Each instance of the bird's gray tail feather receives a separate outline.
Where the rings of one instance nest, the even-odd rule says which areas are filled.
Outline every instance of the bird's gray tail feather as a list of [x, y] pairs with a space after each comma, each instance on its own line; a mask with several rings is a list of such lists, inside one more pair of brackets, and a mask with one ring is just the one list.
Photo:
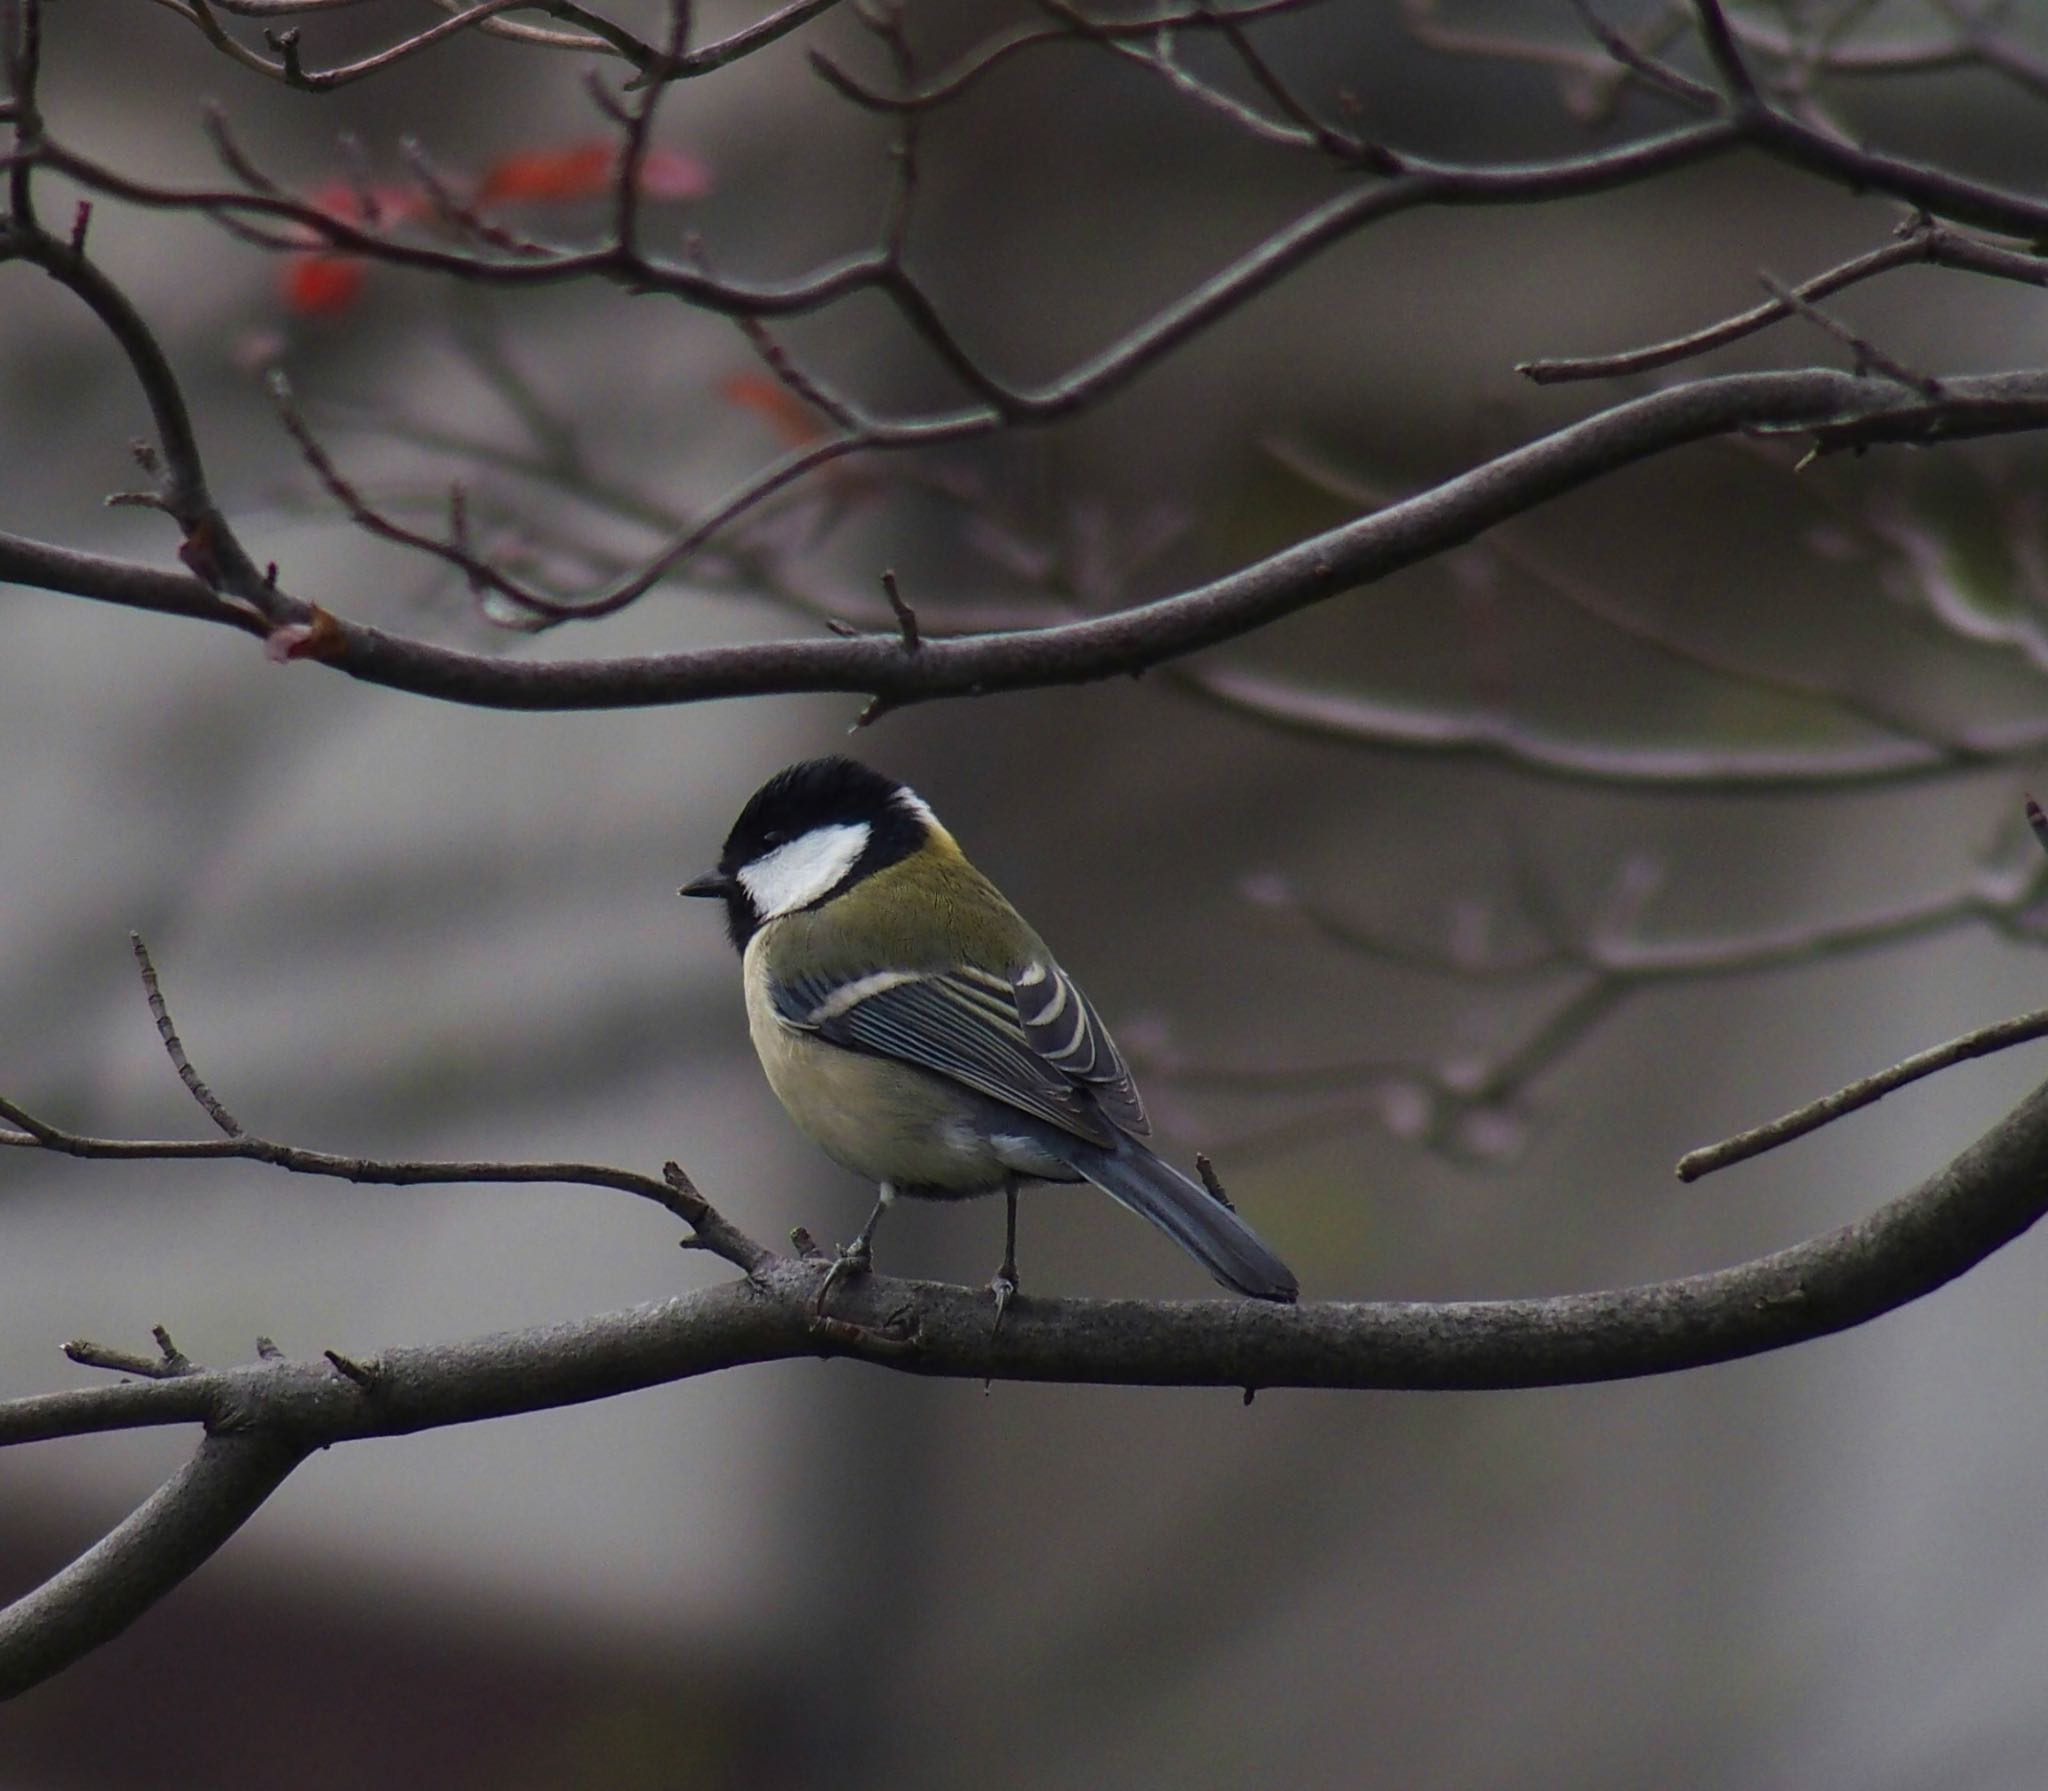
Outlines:
[[1163, 1231], [1224, 1285], [1253, 1298], [1292, 1303], [1300, 1291], [1294, 1274], [1231, 1209], [1198, 1184], [1133, 1140], [1120, 1139], [1114, 1148], [1097, 1147], [1080, 1140], [1061, 1138], [1056, 1149], [1075, 1171]]

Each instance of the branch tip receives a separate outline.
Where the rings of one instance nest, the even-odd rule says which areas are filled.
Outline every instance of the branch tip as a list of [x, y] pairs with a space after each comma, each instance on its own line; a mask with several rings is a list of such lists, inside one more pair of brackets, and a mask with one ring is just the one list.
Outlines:
[[220, 1130], [231, 1139], [244, 1136], [244, 1128], [222, 1104], [190, 1063], [161, 991], [158, 974], [141, 934], [130, 930], [131, 948], [139, 969], [149, 1010], [174, 1070], [196, 1102]]
[[905, 653], [914, 654], [920, 650], [922, 642], [917, 614], [902, 596], [894, 569], [885, 569], [880, 576], [883, 589], [899, 627], [901, 644]]
[[2006, 1019], [1922, 1051], [1777, 1118], [1715, 1144], [1690, 1151], [1679, 1159], [1675, 1169], [1680, 1181], [1688, 1183], [1791, 1142], [1878, 1101], [1891, 1092], [1960, 1063], [2048, 1037], [2048, 1008]]
[[675, 1160], [664, 1162], [662, 1176], [672, 1195], [671, 1208], [692, 1227], [693, 1236], [680, 1241], [683, 1248], [703, 1250], [722, 1258], [752, 1278], [775, 1259], [775, 1253], [740, 1230], [711, 1205]]
[[113, 1348], [85, 1339], [68, 1340], [61, 1347], [62, 1353], [76, 1365], [154, 1381], [187, 1378], [198, 1371], [172, 1344], [162, 1326], [153, 1327], [159, 1351], [154, 1356]]
[[376, 1371], [371, 1367], [360, 1363], [332, 1349], [324, 1349], [321, 1354], [334, 1370], [366, 1395], [375, 1394], [379, 1389], [379, 1381]]

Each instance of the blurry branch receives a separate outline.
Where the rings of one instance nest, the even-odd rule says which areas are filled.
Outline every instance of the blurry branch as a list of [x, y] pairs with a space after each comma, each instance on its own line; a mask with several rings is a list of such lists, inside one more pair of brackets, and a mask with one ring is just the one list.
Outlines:
[[1819, 76], [1889, 77], [1985, 70], [2040, 98], [2048, 98], [2048, 64], [2011, 32], [1997, 30], [1995, 21], [2014, 12], [2009, 0], [1940, 0], [1927, 11], [1950, 27], [1888, 38], [1857, 35], [1862, 6], [1842, 6], [1831, 23], [1818, 8], [1810, 30], [1799, 34], [1746, 11], [1731, 18], [1730, 26], [1744, 50], [1766, 62], [1768, 84], [1789, 94], [1805, 93]]
[[[1255, 724], [1329, 743], [1439, 757], [1471, 756], [1560, 781], [1705, 792], [1806, 791], [1954, 776], [2011, 764], [2048, 744], [2048, 720], [1928, 722], [1888, 698], [1708, 649], [1672, 633], [1505, 526], [1449, 559], [1462, 583], [1497, 582], [1505, 573], [1682, 667], [1818, 710], [1831, 725], [1862, 728], [1865, 736], [1778, 746], [1632, 743], [1559, 733], [1511, 710], [1506, 689], [1477, 711], [1361, 691], [1317, 688], [1289, 678], [1201, 658], [1174, 662], [1162, 674], [1172, 690]], [[1083, 500], [1052, 535], [1008, 515], [992, 493], [963, 471], [935, 466], [924, 486], [963, 517], [968, 541], [1004, 575], [1038, 590], [1041, 600], [951, 597], [919, 614], [920, 630], [937, 638], [1017, 629], [1129, 608], [1140, 571], [1187, 532], [1192, 516], [1174, 508], [1122, 520]], [[357, 418], [377, 435], [511, 473], [617, 521], [667, 530], [684, 526], [674, 512], [646, 494], [593, 473], [575, 448], [575, 417], [547, 407], [504, 358], [502, 345], [467, 329], [458, 341], [477, 375], [519, 419], [528, 443], [451, 433], [416, 419]], [[1836, 507], [1836, 519], [1889, 557], [1939, 625], [1969, 647], [2021, 645], [2026, 623], [1972, 610], [1943, 567], [1940, 540], [1889, 505]], [[803, 591], [793, 555], [764, 529], [728, 532], [714, 549], [727, 585], [847, 636], [901, 628], [900, 615], [850, 594], [828, 598]], [[1289, 473], [1361, 512], [1384, 508], [1391, 494], [1289, 442], [1268, 442], [1266, 452]], [[543, 550], [605, 566], [617, 562], [556, 532]], [[791, 380], [770, 337], [760, 343], [778, 378], [808, 404], [822, 402], [807, 384]], [[505, 528], [532, 542], [532, 503], [504, 500]], [[388, 501], [438, 515], [446, 496], [424, 487]], [[2001, 519], [2018, 552], [2029, 537], [2024, 516]], [[844, 496], [875, 498], [872, 484]]]
[[1539, 384], [1620, 376], [1654, 370], [1725, 346], [1795, 315], [1796, 300], [1815, 301], [1903, 266], [1930, 264], [2033, 285], [2048, 285], [2048, 258], [1987, 242], [1943, 226], [1924, 214], [1916, 214], [1899, 225], [1894, 241], [1796, 285], [1790, 297], [1781, 296], [1721, 322], [1644, 348], [1598, 357], [1537, 360], [1521, 363], [1517, 370]]
[[[307, 1454], [330, 1445], [562, 1407], [751, 1363], [836, 1355], [918, 1375], [1089, 1384], [1445, 1390], [1557, 1386], [1675, 1372], [1797, 1344], [1860, 1324], [1932, 1292], [2029, 1228], [2048, 1207], [2048, 1091], [2042, 1091], [1916, 1190], [1848, 1226], [1734, 1268], [1628, 1289], [1530, 1299], [1450, 1303], [1312, 1303], [1288, 1309], [1241, 1301], [1153, 1302], [1015, 1298], [999, 1335], [982, 1292], [874, 1275], [841, 1282], [829, 1317], [814, 1312], [827, 1260], [773, 1255], [704, 1208], [726, 1247], [752, 1264], [741, 1279], [620, 1313], [452, 1344], [297, 1361], [267, 1353], [246, 1366], [153, 1374], [138, 1381], [0, 1401], [0, 1445], [163, 1425], [199, 1425], [207, 1432], [191, 1462], [97, 1547], [0, 1615], [0, 1694], [31, 1687], [120, 1631], [215, 1551]], [[100, 1345], [76, 1345], [85, 1360], [106, 1358]]]
[[923, 111], [958, 98], [985, 75], [1021, 53], [1047, 45], [1086, 42], [1114, 48], [1182, 32], [1235, 32], [1254, 20], [1307, 11], [1325, 0], [1255, 0], [1232, 8], [1203, 2], [1183, 7], [1163, 6], [1144, 14], [1096, 18], [1074, 6], [1041, 3], [1041, 9], [1056, 21], [1050, 25], [1017, 27], [982, 42], [941, 75], [889, 93], [863, 83], [829, 55], [813, 50], [810, 63], [822, 79], [851, 102], [877, 112]]
[[[543, 591], [473, 545], [458, 501], [443, 532], [411, 528], [377, 511], [284, 399], [283, 419], [326, 489], [363, 528], [445, 563], [535, 627], [608, 615], [636, 601], [764, 502], [844, 460], [955, 444], [1088, 411], [1335, 244], [1417, 208], [1545, 204], [1643, 184], [1746, 146], [1853, 189], [1901, 197], [1927, 214], [2015, 233], [2048, 236], [2048, 202], [1858, 147], [1776, 108], [1751, 76], [1740, 33], [1703, 0], [1694, 20], [1721, 89], [1696, 81], [1586, 13], [1584, 22], [1598, 49], [1693, 117], [1675, 128], [1544, 163], [1452, 166], [1383, 147], [1328, 121], [1250, 37], [1251, 22], [1286, 7], [1198, 8], [1106, 22], [1062, 0], [1043, 0], [1060, 34], [1142, 62], [1263, 136], [1300, 141], [1362, 177], [1269, 235], [1100, 351], [1036, 385], [1008, 379], [970, 352], [908, 259], [915, 182], [918, 70], [900, 14], [888, 9], [858, 13], [894, 67], [899, 134], [880, 241], [786, 281], [752, 284], [718, 275], [701, 245], [672, 260], [650, 253], [640, 240], [636, 170], [666, 85], [808, 22], [823, 6], [791, 5], [716, 47], [689, 51], [690, 7], [674, 0], [665, 44], [636, 46], [646, 89], [629, 105], [593, 86], [618, 135], [611, 229], [596, 245], [568, 250], [510, 233], [413, 155], [440, 232], [420, 231], [420, 207], [343, 206], [296, 197], [256, 165], [215, 117], [215, 143], [236, 186], [193, 188], [156, 183], [107, 167], [52, 140], [34, 109], [34, 58], [10, 60], [15, 143], [7, 162], [15, 215], [0, 256], [32, 262], [91, 304], [135, 364], [158, 419], [167, 486], [157, 499], [182, 526], [188, 566], [218, 593], [269, 623], [278, 656], [319, 658], [367, 679], [463, 700], [524, 707], [601, 706], [824, 688], [865, 693], [871, 712], [969, 689], [1019, 688], [1136, 671], [1244, 632], [1442, 546], [1447, 536], [1380, 557], [1360, 537], [1325, 537], [1238, 576], [1267, 588], [1237, 616], [1230, 582], [1066, 632], [955, 644], [906, 668], [858, 642], [747, 649], [741, 661], [482, 670], [357, 626], [288, 594], [241, 546], [206, 492], [189, 420], [149, 330], [84, 253], [41, 230], [28, 203], [30, 177], [46, 169], [139, 207], [199, 213], [264, 246], [391, 264], [475, 284], [527, 288], [587, 279], [660, 295], [740, 321], [776, 378], [822, 411], [833, 427], [788, 450], [622, 572], [582, 592]], [[1935, 384], [1904, 379], [1872, 348], [1859, 344], [1858, 363], [1875, 376], [1852, 387], [1753, 386], [1720, 417], [1647, 438], [1596, 468], [1561, 470], [1569, 430], [1388, 513], [1453, 508], [1475, 483], [1527, 476], [1527, 492], [1460, 525], [1469, 532], [1669, 445], [1732, 429], [1810, 429], [1824, 450], [2040, 428], [2048, 413], [2048, 376], [2020, 372]], [[971, 402], [888, 416], [806, 374], [766, 332], [769, 320], [827, 310], [865, 295], [881, 298]], [[1895, 253], [1807, 283], [1828, 290], [1914, 260], [1952, 259], [1966, 271], [2037, 280], [2035, 259], [1927, 222]], [[1274, 116], [1247, 107], [1176, 60], [1183, 31], [1217, 40]], [[1666, 392], [1579, 425], [1591, 430], [1685, 400]], [[12, 575], [37, 584], [38, 543], [7, 543]], [[501, 23], [490, 0], [432, 28]], [[39, 0], [10, 0], [26, 32], [41, 18]], [[1711, 334], [1648, 352], [1670, 358], [1723, 338]], [[1812, 301], [1803, 287], [1779, 302], [1774, 317]]]
[[1366, 168], [1389, 177], [1403, 173], [1409, 164], [1387, 146], [1364, 139], [1324, 122], [1259, 53], [1244, 29], [1245, 15], [1211, 15], [1213, 23], [1262, 98], [1282, 115], [1277, 119], [1189, 69], [1179, 55], [1177, 30], [1158, 27], [1141, 40], [1124, 31], [1102, 31], [1084, 11], [1064, 0], [1039, 0], [1039, 4], [1078, 37], [1098, 42], [1114, 54], [1162, 77], [1170, 86], [1260, 142], [1281, 147], [1311, 149], [1344, 168]]
[[1544, 934], [1532, 950], [1497, 956], [1469, 945], [1440, 949], [1387, 937], [1296, 895], [1288, 886], [1259, 882], [1252, 895], [1259, 904], [1300, 922], [1324, 943], [1378, 961], [1454, 976], [1526, 979], [1558, 972], [1639, 984], [1678, 983], [1802, 967], [1963, 927], [1987, 927], [2019, 943], [2038, 943], [2048, 919], [2036, 913], [2048, 872], [2031, 849], [2019, 863], [1984, 865], [1960, 890], [1897, 903], [1859, 918], [1696, 938], [1639, 936], [1639, 916], [1663, 880], [1656, 864], [1644, 858], [1625, 863], [1592, 924], [1574, 930], [1555, 917], [1557, 904], [1544, 892], [1530, 888], [1525, 897], [1529, 920]]
[[[1559, 46], [1548, 34], [1532, 36], [1442, 26], [1431, 0], [1405, 0], [1409, 32], [1433, 48], [1490, 62], [1534, 62], [1566, 73], [1576, 94], [1573, 109], [1590, 121], [1611, 120], [1619, 93], [1633, 88], [1692, 115], [1729, 125], [1750, 148], [1853, 190], [1881, 192], [1956, 221], [2035, 240], [2047, 233], [2014, 208], [2039, 208], [2037, 199], [1867, 147], [1823, 113], [1814, 94], [1820, 76], [1856, 60], [1855, 35], [1866, 8], [1854, 3], [1821, 12], [1812, 32], [1755, 35], [1714, 0], [1668, 0], [1634, 37], [1605, 20], [1591, 0], [1574, 0], [1571, 8], [1591, 46]], [[1120, 56], [1149, 66], [1181, 93], [1260, 142], [1290, 144], [1344, 166], [1407, 174], [1429, 172], [1428, 161], [1320, 124], [1291, 84], [1249, 47], [1242, 14], [1226, 28], [1254, 89], [1277, 106], [1286, 122], [1276, 121], [1225, 89], [1191, 74], [1177, 58], [1178, 27], [1162, 25], [1147, 34], [1105, 31], [1068, 0], [1041, 0], [1041, 8]], [[2011, 37], [1991, 31], [1985, 18], [1956, 17], [1957, 30], [1922, 67], [1944, 69], [1979, 65], [2048, 94], [2048, 67]], [[1715, 79], [1703, 82], [1669, 58], [1696, 49]], [[1892, 47], [1888, 72], [1915, 72]], [[1025, 45], [1007, 36], [990, 46], [1006, 55]], [[1556, 8], [1537, 13], [1548, 26]]]
[[[399, 227], [287, 196], [215, 127], [230, 167], [248, 190], [169, 188], [134, 179], [38, 136], [16, 148], [14, 170], [56, 169], [96, 192], [148, 207], [199, 212], [268, 247], [302, 252], [307, 247], [487, 284], [531, 287], [585, 279], [613, 282], [637, 294], [663, 293], [718, 315], [762, 319], [819, 311], [861, 294], [880, 295], [975, 403], [964, 408], [887, 418], [842, 399], [838, 432], [792, 450], [739, 485], [691, 528], [604, 589], [569, 597], [529, 590], [497, 568], [464, 560], [457, 544], [424, 537], [407, 544], [460, 565], [467, 578], [548, 619], [596, 618], [635, 602], [732, 521], [790, 484], [850, 456], [909, 451], [984, 437], [1013, 426], [1047, 424], [1092, 408], [1338, 241], [1404, 211], [1441, 205], [1540, 203], [1628, 185], [1727, 151], [1736, 141], [1722, 122], [1714, 122], [1597, 154], [1502, 168], [1432, 168], [1341, 195], [1307, 211], [1091, 358], [1034, 387], [1003, 380], [968, 353], [905, 260], [902, 209], [909, 169], [899, 168], [899, 193], [883, 243], [791, 281], [769, 284], [732, 283], [707, 271], [700, 251], [687, 264], [655, 260], [619, 231], [595, 248], [559, 251], [472, 226], [478, 249], [412, 240]], [[482, 224], [458, 207], [445, 207], [456, 223]]]
[[171, 1064], [195, 1101], [225, 1137], [199, 1140], [149, 1140], [94, 1137], [59, 1127], [0, 1095], [0, 1148], [34, 1149], [89, 1160], [227, 1160], [255, 1162], [299, 1174], [394, 1186], [526, 1183], [558, 1183], [609, 1188], [650, 1200], [695, 1226], [702, 1214], [702, 1203], [686, 1183], [593, 1164], [462, 1161], [387, 1161], [347, 1157], [278, 1143], [248, 1132], [227, 1110], [195, 1070], [168, 1011], [157, 972], [141, 936], [130, 935], [150, 1012]]
[[[276, 57], [268, 57], [239, 40], [222, 25], [216, 13], [273, 20], [341, 10], [371, 10], [370, 0], [154, 0], [198, 29], [211, 45], [244, 67], [306, 92], [324, 92], [373, 76], [453, 37], [471, 32], [547, 49], [618, 56], [634, 66], [637, 85], [707, 75], [763, 48], [838, 5], [841, 0], [792, 0], [754, 24], [694, 50], [684, 45], [660, 46], [641, 39], [615, 21], [570, 0], [435, 0], [450, 16], [358, 60], [317, 70], [305, 64], [299, 27], [262, 33]], [[539, 11], [580, 30], [552, 31], [507, 19], [508, 12]]]
[[[1565, 734], [1511, 710], [1508, 690], [1489, 691], [1486, 706], [1475, 710], [1359, 690], [1322, 688], [1278, 675], [1211, 663], [1176, 665], [1168, 674], [1175, 688], [1241, 718], [1313, 740], [1440, 757], [1473, 757], [1564, 781], [1698, 791], [1795, 791], [1953, 775], [2011, 762], [2048, 744], [2048, 723], [2036, 720], [1964, 723], [1936, 731], [1884, 698], [1730, 656], [1695, 644], [1641, 617], [1632, 606], [1525, 541], [1512, 528], [1498, 527], [1461, 553], [1475, 578], [1508, 574], [1678, 665], [1762, 694], [1816, 707], [1832, 722], [1865, 730], [1863, 738], [1773, 746], [1633, 744]], [[1840, 520], [1898, 559], [1934, 620], [1962, 643], [2025, 648], [2032, 638], [2024, 620], [1989, 617], [1955, 591], [1931, 532], [1881, 507], [1852, 510]], [[1388, 494], [1289, 442], [1266, 444], [1275, 462], [1316, 489], [1368, 513], [1387, 505]]]
[[1709, 792], [1818, 790], [1852, 784], [1897, 783], [1932, 775], [1948, 775], [2009, 761], [2043, 745], [2048, 726], [2016, 726], [2007, 734], [1941, 741], [1896, 738], [1784, 747], [1636, 744], [1568, 736], [1499, 709], [1471, 710], [1305, 685], [1298, 680], [1249, 670], [1199, 666], [1174, 669], [1175, 686], [1232, 715], [1309, 739], [1436, 758], [1473, 758], [1568, 782]]
[[[1929, 6], [1930, 24], [1918, 32], [1884, 36], [1864, 29], [1869, 6], [1854, 0], [1842, 5], [1808, 8], [1803, 22], [1794, 8], [1775, 8], [1784, 23], [1775, 23], [1755, 7], [1730, 14], [1725, 24], [1734, 41], [1755, 65], [1758, 84], [1789, 103], [1806, 101], [1826, 78], [1867, 79], [1987, 71], [2038, 97], [2048, 97], [2048, 63], [1994, 21], [2014, 11], [2008, 0]], [[1697, 12], [1692, 0], [1670, 0], [1634, 22], [1630, 41], [1644, 61], [1635, 67], [1600, 46], [1560, 42], [1553, 37], [1465, 27], [1445, 22], [1443, 0], [1402, 0], [1408, 31], [1417, 41], [1446, 55], [1549, 69], [1560, 77], [1575, 113], [1588, 118], [1607, 118], [1619, 93], [1633, 89], [1667, 91], [1650, 73], [1659, 57], [1693, 31]]]
[[[2038, 909], [2048, 870], [2031, 844], [2017, 863], [1986, 863], [1963, 888], [1849, 919], [1700, 937], [1643, 937], [1639, 920], [1662, 879], [1646, 858], [1628, 862], [1589, 923], [1575, 923], [1549, 893], [1524, 876], [1518, 921], [1536, 937], [1530, 948], [1504, 953], [1486, 944], [1487, 915], [1469, 903], [1458, 909], [1446, 947], [1378, 933], [1301, 895], [1282, 877], [1249, 878], [1246, 895], [1259, 908], [1302, 927], [1321, 947], [1468, 986], [1557, 985], [1548, 1009], [1518, 1039], [1491, 1057], [1462, 1053], [1439, 1062], [1378, 1058], [1308, 1064], [1206, 1062], [1156, 1048], [1138, 1054], [1148, 1075], [1184, 1085], [1291, 1099], [1337, 1090], [1344, 1098], [1320, 1113], [1317, 1130], [1342, 1131], [1374, 1116], [1393, 1135], [1461, 1158], [1486, 1159], [1512, 1154], [1528, 1130], [1523, 1114], [1531, 1090], [1627, 1005], [1660, 989], [1807, 967], [1965, 928], [1988, 928], [2019, 943], [2039, 944], [2048, 923]], [[1296, 1142], [1303, 1116], [1295, 1113], [1267, 1128], [1217, 1141], [1235, 1151]], [[1941, 1047], [1956, 1053], [1913, 1075], [2020, 1041], [2003, 1022], [1994, 1044]]]
[[[1688, 1182], [1795, 1140], [1924, 1077], [1961, 1063], [2048, 1035], [2048, 1009], [1996, 1023], [1918, 1053], [1886, 1069], [1864, 1077], [1834, 1093], [1714, 1145], [1689, 1151], [1677, 1164], [1678, 1179]], [[2025, 819], [2037, 845], [2048, 852], [2048, 815], [2030, 795], [2025, 802]]]

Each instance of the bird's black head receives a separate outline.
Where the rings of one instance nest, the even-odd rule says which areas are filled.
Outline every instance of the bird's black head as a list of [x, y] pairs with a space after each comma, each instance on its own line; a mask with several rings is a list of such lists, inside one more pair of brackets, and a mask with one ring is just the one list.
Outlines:
[[739, 950], [767, 920], [822, 903], [860, 879], [909, 856], [923, 844], [934, 821], [930, 809], [906, 786], [851, 759], [835, 756], [798, 763], [776, 774], [748, 801], [729, 833], [716, 871], [685, 885], [682, 894], [724, 899], [730, 936]]

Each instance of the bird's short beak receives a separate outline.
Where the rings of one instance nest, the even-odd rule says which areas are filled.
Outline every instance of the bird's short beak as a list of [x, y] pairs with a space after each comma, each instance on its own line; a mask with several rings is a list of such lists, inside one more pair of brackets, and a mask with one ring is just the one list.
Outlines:
[[697, 877], [682, 887], [678, 893], [686, 897], [723, 898], [731, 892], [733, 884], [731, 879], [717, 872], [710, 872]]

